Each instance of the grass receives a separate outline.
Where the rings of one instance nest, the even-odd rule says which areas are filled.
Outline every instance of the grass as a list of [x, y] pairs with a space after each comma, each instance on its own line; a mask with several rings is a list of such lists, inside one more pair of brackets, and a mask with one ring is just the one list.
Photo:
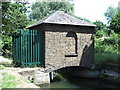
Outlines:
[[17, 81], [16, 83], [16, 79], [15, 76], [11, 75], [6, 72], [2, 73], [2, 75], [3, 77], [1, 81], [2, 88], [15, 88], [15, 87], [18, 83]]
[[16, 82], [16, 77], [12, 75], [6, 71], [5, 72], [6, 68], [4, 65], [0, 65], [0, 70], [3, 70], [3, 72], [0, 72], [0, 90], [3, 88], [15, 88], [18, 84], [17, 80]]
[[6, 88], [40, 88], [38, 87], [32, 83], [29, 83], [31, 82], [25, 79], [17, 73], [13, 71], [2, 65], [0, 65], [0, 90]]
[[96, 53], [95, 55], [95, 59], [96, 63], [109, 63], [116, 64], [120, 63], [120, 59], [119, 61], [120, 57], [120, 54], [116, 54], [108, 53]]
[[[18, 75], [13, 73], [12, 71], [7, 71], [7, 70], [3, 72], [0, 72], [0, 90], [6, 88], [10, 88], [8, 89], [13, 88], [40, 88], [32, 83], [29, 82], [31, 81], [26, 80], [22, 77]], [[11, 75], [11, 73], [12, 73], [12, 74]], [[14, 75], [13, 76], [13, 74], [14, 74]]]

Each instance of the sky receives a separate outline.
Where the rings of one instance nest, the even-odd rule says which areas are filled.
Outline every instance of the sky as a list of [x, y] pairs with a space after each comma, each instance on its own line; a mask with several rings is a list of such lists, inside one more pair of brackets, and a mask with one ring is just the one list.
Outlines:
[[[100, 20], [101, 21], [105, 23], [107, 23], [106, 19], [104, 15], [105, 12], [109, 6], [118, 7], [118, 3], [120, 0], [75, 0], [75, 4], [74, 9], [75, 10], [74, 14], [77, 16], [82, 17], [80, 18], [85, 18], [93, 22]], [[36, 0], [29, 0], [30, 3], [34, 2]]]
[[104, 14], [109, 6], [118, 7], [118, 3], [120, 0], [75, 0], [75, 15], [78, 16], [82, 17], [83, 18], [87, 18], [89, 20], [95, 22], [93, 21], [99, 20], [104, 21], [102, 22], [106, 23], [106, 19], [104, 15]]

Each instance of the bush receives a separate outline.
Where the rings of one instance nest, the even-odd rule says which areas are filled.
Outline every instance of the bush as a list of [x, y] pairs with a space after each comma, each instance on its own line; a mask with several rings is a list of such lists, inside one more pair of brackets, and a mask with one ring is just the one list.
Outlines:
[[111, 31], [110, 36], [108, 37], [99, 38], [95, 37], [95, 53], [109, 53], [120, 54], [120, 52], [118, 52], [119, 48], [120, 41], [120, 37], [119, 39], [120, 35], [119, 34], [115, 34], [114, 31]]

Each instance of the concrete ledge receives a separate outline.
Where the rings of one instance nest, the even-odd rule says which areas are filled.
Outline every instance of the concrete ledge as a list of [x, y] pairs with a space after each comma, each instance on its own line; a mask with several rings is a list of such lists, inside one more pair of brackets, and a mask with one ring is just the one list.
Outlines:
[[50, 83], [50, 78], [49, 73], [45, 73], [40, 71], [36, 71], [34, 78], [33, 84], [34, 83], [36, 85], [45, 84]]
[[50, 83], [50, 78], [49, 73], [45, 73], [44, 70], [45, 69], [42, 69], [38, 68], [40, 69], [36, 68], [24, 68], [26, 69], [22, 69], [17, 72], [26, 79], [29, 80], [36, 85], [45, 84]]

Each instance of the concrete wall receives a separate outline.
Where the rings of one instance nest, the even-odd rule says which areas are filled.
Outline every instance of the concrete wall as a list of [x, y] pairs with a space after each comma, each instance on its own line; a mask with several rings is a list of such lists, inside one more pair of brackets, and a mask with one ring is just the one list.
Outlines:
[[[44, 30], [45, 28], [45, 67], [50, 69], [53, 70], [64, 67], [69, 66], [80, 66], [91, 67], [94, 62], [94, 51], [93, 40], [93, 36], [94, 28], [92, 27], [75, 26], [61, 25], [60, 25], [46, 24]], [[71, 31], [72, 31], [76, 33], [77, 37], [77, 53], [73, 54], [70, 57], [69, 54], [69, 50], [72, 50], [74, 52], [75, 47], [74, 49], [75, 44], [73, 39], [73, 42], [71, 37], [66, 37], [67, 33]], [[70, 41], [74, 43], [69, 44], [71, 49], [68, 50], [68, 41]], [[67, 55], [69, 56], [66, 56]]]

